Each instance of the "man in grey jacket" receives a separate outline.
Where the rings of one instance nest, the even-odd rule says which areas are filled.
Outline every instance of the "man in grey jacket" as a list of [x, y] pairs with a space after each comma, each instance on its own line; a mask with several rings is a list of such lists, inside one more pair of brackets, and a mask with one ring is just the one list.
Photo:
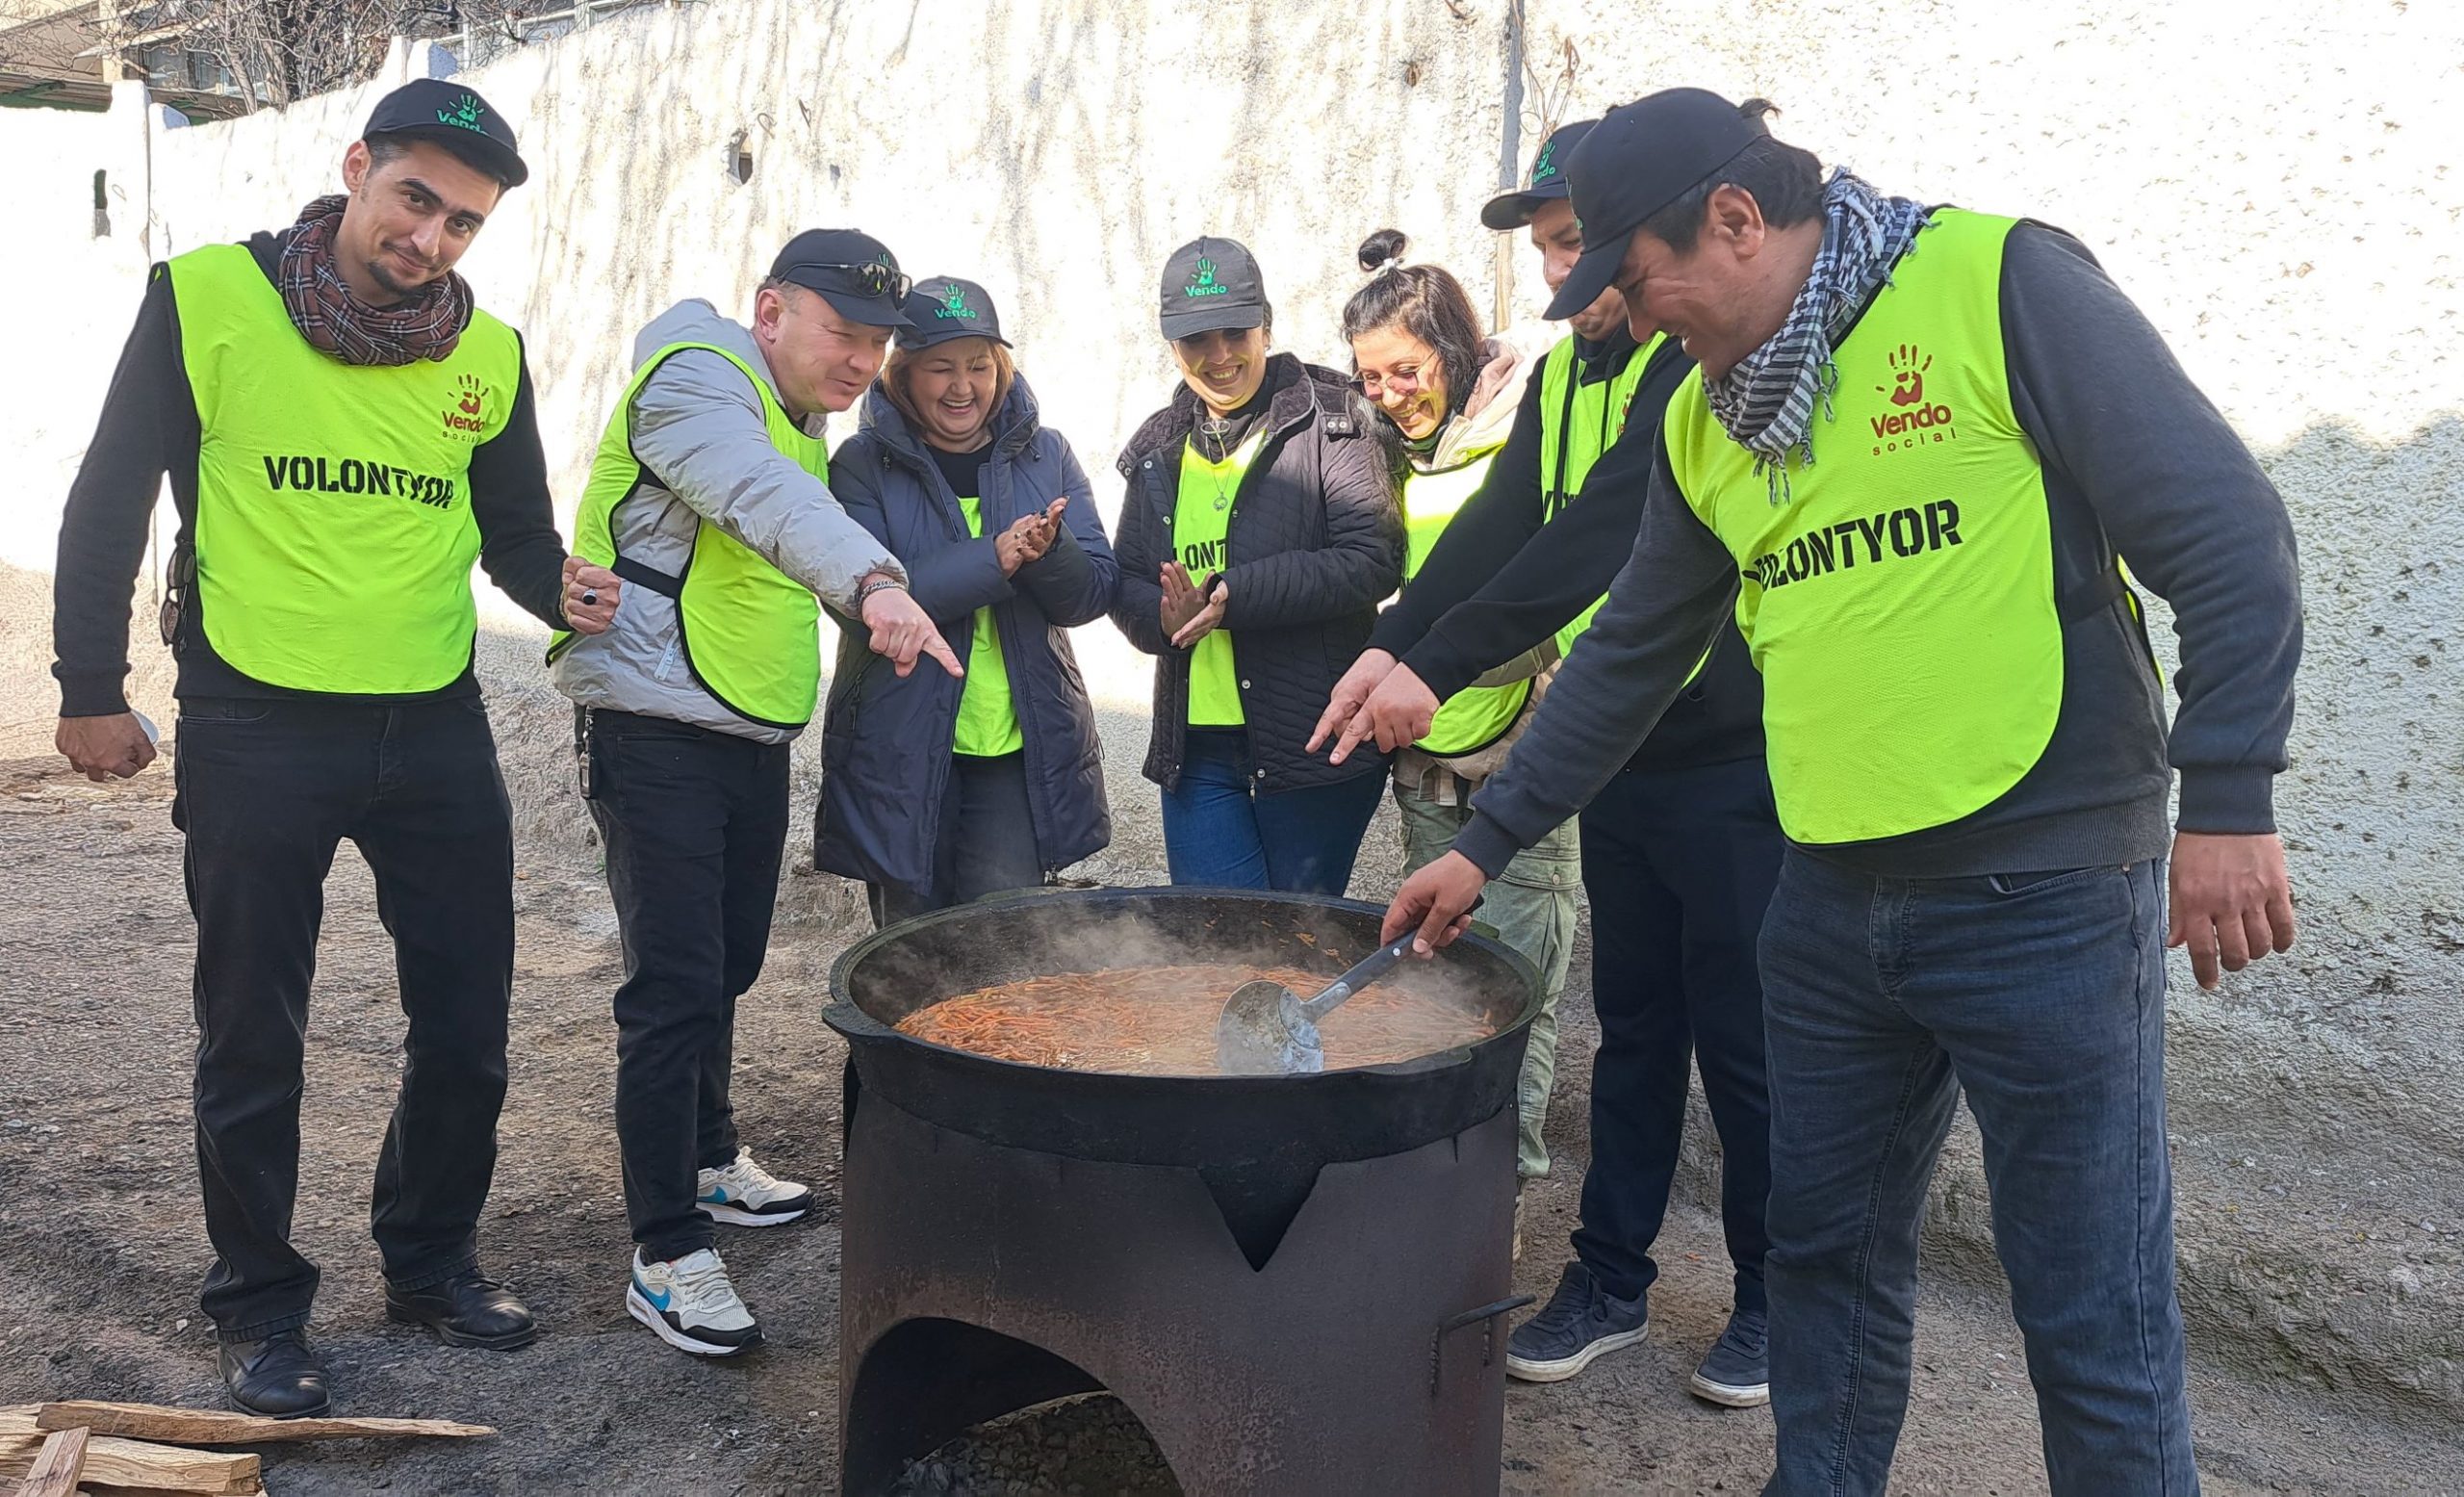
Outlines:
[[[1767, 1279], [1777, 1463], [1767, 1493], [1882, 1493], [1908, 1400], [1919, 1220], [1929, 1177], [1963, 1091], [1982, 1135], [1996, 1243], [2024, 1336], [2054, 1493], [2196, 1493], [2174, 1262], [2164, 1084], [2165, 945], [2185, 945], [2201, 985], [2293, 943], [2296, 918], [2271, 788], [2286, 759], [2301, 629], [2295, 538], [2281, 500], [2238, 438], [2082, 244], [2047, 226], [1886, 195], [1745, 124], [1732, 104], [1699, 90], [1672, 90], [1611, 112], [1567, 166], [1586, 249], [1552, 312], [1580, 308], [1611, 284], [1699, 361], [1658, 432], [1631, 427], [1585, 484], [1649, 483], [1637, 544], [1599, 617], [1450, 852], [1400, 890], [1386, 926], [1448, 941], [1483, 880], [1599, 791], [1672, 703], [1706, 643], [1734, 616], [1764, 676], [1766, 750], [1787, 848], [1760, 942], [1772, 1117]], [[2181, 701], [2170, 729], [2123, 557], [2174, 608]]]
[[923, 610], [907, 595], [903, 568], [831, 495], [820, 421], [860, 398], [880, 367], [907, 286], [886, 247], [855, 230], [811, 230], [789, 242], [757, 293], [751, 326], [737, 325], [699, 299], [679, 303], [636, 338], [636, 373], [611, 416], [580, 507], [578, 550], [631, 584], [613, 629], [594, 637], [564, 636], [552, 653], [556, 685], [577, 703], [581, 783], [604, 845], [628, 972], [613, 1000], [619, 1030], [616, 1107], [629, 1218], [636, 1248], [627, 1297], [629, 1311], [669, 1343], [697, 1355], [732, 1356], [761, 1339], [712, 1245], [712, 1221], [759, 1227], [799, 1219], [812, 1199], [803, 1186], [772, 1177], [738, 1144], [728, 1100], [734, 1002], [757, 979], [765, 952], [786, 828], [788, 747], [815, 708], [819, 667], [816, 598], [842, 620], [859, 619], [903, 676], [926, 654], [956, 677], [962, 668]]

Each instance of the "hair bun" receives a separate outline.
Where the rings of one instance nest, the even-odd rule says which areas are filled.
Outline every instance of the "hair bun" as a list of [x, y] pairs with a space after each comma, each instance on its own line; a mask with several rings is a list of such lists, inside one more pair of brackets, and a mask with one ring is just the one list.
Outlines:
[[1400, 231], [1389, 228], [1378, 230], [1362, 243], [1357, 251], [1358, 263], [1364, 271], [1374, 273], [1401, 264], [1409, 241]]

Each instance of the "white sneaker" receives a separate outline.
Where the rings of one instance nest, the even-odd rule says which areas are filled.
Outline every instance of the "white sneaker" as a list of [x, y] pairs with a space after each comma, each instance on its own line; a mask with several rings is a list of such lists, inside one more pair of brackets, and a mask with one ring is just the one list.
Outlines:
[[697, 1204], [704, 1213], [719, 1223], [756, 1227], [781, 1225], [800, 1218], [812, 1206], [812, 1192], [801, 1183], [777, 1179], [754, 1161], [748, 1149], [740, 1149], [734, 1160], [725, 1168], [700, 1170], [697, 1182]]
[[712, 1249], [699, 1250], [672, 1262], [644, 1262], [637, 1248], [627, 1293], [627, 1310], [671, 1345], [698, 1356], [732, 1357], [760, 1343], [762, 1338], [757, 1323], [732, 1287], [721, 1259]]

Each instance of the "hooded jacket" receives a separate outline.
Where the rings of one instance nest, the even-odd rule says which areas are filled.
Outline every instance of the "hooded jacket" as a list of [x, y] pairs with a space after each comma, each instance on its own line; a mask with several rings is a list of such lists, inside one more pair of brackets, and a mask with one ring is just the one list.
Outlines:
[[[620, 555], [672, 575], [685, 571], [699, 524], [707, 519], [813, 593], [840, 619], [854, 614], [856, 586], [873, 571], [904, 579], [906, 571], [885, 544], [849, 517], [831, 489], [771, 444], [758, 394], [738, 368], [707, 350], [689, 349], [669, 356], [634, 394], [629, 414], [631, 450], [644, 470], [641, 484], [616, 506], [609, 525]], [[801, 730], [751, 722], [721, 704], [696, 682], [681, 648], [674, 601], [644, 586], [628, 585], [609, 631], [577, 638], [554, 659], [551, 675], [557, 688], [580, 706], [666, 718], [766, 743], [790, 741]], [[735, 352], [776, 391], [757, 343], [748, 329], [717, 313], [707, 301], [690, 298], [653, 321], [634, 340], [634, 369], [675, 343], [705, 343]], [[818, 430], [819, 416], [807, 420], [808, 432]]]
[[[1105, 616], [1117, 591], [1119, 575], [1085, 474], [1065, 437], [1040, 425], [1036, 397], [1018, 377], [996, 414], [979, 482], [983, 538], [970, 537], [959, 501], [909, 422], [878, 386], [865, 398], [861, 429], [832, 456], [833, 484], [850, 515], [908, 566], [911, 591], [962, 660], [969, 659], [978, 609], [987, 609], [999, 634], [1022, 743], [1030, 813], [1041, 866], [1057, 871], [1109, 845], [1110, 824], [1094, 715], [1065, 630]], [[816, 866], [841, 875], [929, 892], [963, 683], [936, 668], [919, 668], [902, 680], [850, 633], [843, 636], [824, 717], [824, 777], [816, 831]], [[1045, 555], [1004, 577], [992, 537], [1065, 495], [1063, 529]]]
[[[1337, 681], [1365, 646], [1379, 604], [1399, 582], [1405, 539], [1396, 494], [1398, 460], [1390, 429], [1335, 372], [1278, 353], [1268, 360], [1266, 439], [1240, 484], [1227, 533], [1223, 629], [1230, 632], [1257, 794], [1335, 783], [1385, 768], [1385, 757], [1362, 752], [1337, 766], [1303, 748]], [[1122, 584], [1112, 616], [1134, 646], [1157, 658], [1147, 777], [1168, 790], [1177, 787], [1184, 760], [1191, 652], [1174, 646], [1162, 630], [1160, 568], [1171, 555], [1182, 452], [1198, 418], [1198, 398], [1185, 385], [1136, 432], [1116, 463], [1127, 483], [1117, 546]]]

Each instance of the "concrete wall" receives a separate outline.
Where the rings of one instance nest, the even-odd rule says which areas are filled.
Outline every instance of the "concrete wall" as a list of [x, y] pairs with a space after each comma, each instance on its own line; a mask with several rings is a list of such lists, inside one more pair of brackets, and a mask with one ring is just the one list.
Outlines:
[[[1200, 230], [1245, 238], [1268, 267], [1280, 346], [1328, 360], [1359, 238], [1392, 224], [1490, 298], [1495, 242], [1476, 222], [1509, 140], [1527, 161], [1541, 100], [1561, 91], [1568, 116], [1680, 81], [1779, 99], [1782, 133], [1895, 191], [2051, 219], [2091, 242], [2267, 463], [2293, 508], [2304, 551], [2310, 665], [2279, 804], [2302, 905], [2303, 947], [2203, 996], [2177, 968], [2172, 1083], [2186, 1290], [2202, 1335], [2355, 1399], [2464, 1411], [2457, 990], [2464, 985], [2464, 878], [2453, 856], [2464, 801], [2464, 379], [2454, 122], [2464, 105], [2464, 18], [2454, 7], [2362, 0], [2256, 0], [2234, 8], [1976, 0], [1877, 6], [1822, 0], [1529, 0], [1530, 54], [1544, 76], [1577, 44], [1571, 86], [1508, 84], [1503, 0], [1371, 0], [1359, 5], [1017, 0], [974, 6], [717, 1], [629, 14], [490, 65], [472, 79], [520, 125], [535, 176], [507, 199], [464, 265], [487, 305], [525, 329], [566, 512], [637, 325], [682, 295], [739, 306], [774, 247], [799, 226], [857, 222], [888, 239], [911, 272], [972, 275], [998, 299], [1053, 424], [1076, 440], [1108, 517], [1119, 501], [1109, 459], [1170, 379], [1151, 309], [1162, 256]], [[222, 125], [164, 131], [132, 107], [100, 120], [14, 111], [0, 120], [20, 220], [1, 255], [18, 274], [22, 356], [0, 367], [0, 400], [23, 486], [0, 516], [0, 687], [12, 720], [49, 714], [42, 583], [59, 509], [138, 290], [143, 256], [128, 237], [90, 239], [92, 167], [153, 174], [135, 210], [156, 256], [283, 222], [336, 181], [340, 152], [398, 64], [368, 89]], [[538, 629], [493, 604], [484, 659], [526, 826], [545, 858], [584, 855], [559, 753], [561, 715], [531, 663]], [[1105, 709], [1120, 844], [1097, 868], [1115, 879], [1159, 876], [1150, 790], [1139, 778], [1146, 666], [1100, 627], [1080, 643]], [[1945, 1167], [1935, 1240], [1953, 1260], [1990, 1271], [1972, 1150]], [[846, 915], [846, 894], [806, 878], [787, 896], [801, 912]], [[1518, 245], [1507, 294], [1526, 318], [1541, 301], [1535, 268]], [[725, 169], [739, 131], [757, 164], [746, 185]], [[1371, 861], [1356, 891], [1382, 893], [1393, 865]]]

